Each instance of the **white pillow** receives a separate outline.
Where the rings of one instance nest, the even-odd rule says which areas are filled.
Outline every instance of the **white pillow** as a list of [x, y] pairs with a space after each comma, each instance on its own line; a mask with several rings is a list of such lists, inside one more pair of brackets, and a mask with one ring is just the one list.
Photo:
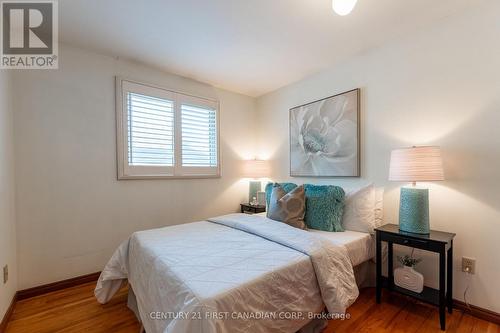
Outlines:
[[383, 188], [379, 189], [375, 189], [373, 183], [359, 189], [353, 190], [346, 193], [345, 204], [342, 222], [344, 229], [354, 231], [370, 233], [374, 233], [374, 229], [382, 224], [383, 212], [382, 208], [383, 200]]
[[375, 188], [375, 208], [374, 206], [375, 212], [375, 222], [374, 227], [376, 228], [381, 226], [384, 225], [383, 216], [383, 206], [384, 188], [382, 187], [377, 187], [379, 188]]

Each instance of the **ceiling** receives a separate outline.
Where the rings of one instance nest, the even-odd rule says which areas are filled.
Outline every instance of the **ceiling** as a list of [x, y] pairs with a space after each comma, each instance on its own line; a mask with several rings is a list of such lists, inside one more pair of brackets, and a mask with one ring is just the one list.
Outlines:
[[136, 61], [233, 91], [252, 96], [259, 96], [299, 80], [364, 50], [378, 46], [387, 41], [419, 29], [478, 4], [478, 0], [360, 0], [352, 13], [344, 17], [335, 15], [331, 8], [331, 0], [63, 0], [59, 0], [60, 41], [106, 54]]

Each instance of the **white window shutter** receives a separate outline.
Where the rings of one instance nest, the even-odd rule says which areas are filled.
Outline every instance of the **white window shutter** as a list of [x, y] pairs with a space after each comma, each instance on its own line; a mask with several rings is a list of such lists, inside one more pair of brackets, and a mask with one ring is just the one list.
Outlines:
[[217, 167], [217, 127], [216, 110], [211, 108], [182, 104], [181, 109], [182, 150], [182, 167]]
[[129, 165], [156, 166], [174, 166], [174, 108], [173, 101], [129, 92], [127, 94], [128, 132], [128, 159]]
[[118, 179], [152, 178], [215, 177], [220, 176], [219, 146], [219, 123], [218, 102], [211, 100], [178, 93], [164, 89], [117, 78], [117, 129], [118, 157]]

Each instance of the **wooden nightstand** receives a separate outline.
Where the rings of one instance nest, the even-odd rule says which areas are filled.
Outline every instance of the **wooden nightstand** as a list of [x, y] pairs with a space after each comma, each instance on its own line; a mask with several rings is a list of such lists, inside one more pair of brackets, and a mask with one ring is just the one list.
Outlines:
[[248, 203], [242, 203], [244, 204], [240, 204], [241, 209], [241, 213], [254, 214], [264, 212], [266, 211], [266, 206], [264, 205], [251, 205]]
[[[375, 229], [376, 233], [376, 301], [380, 304], [382, 288], [385, 287], [392, 291], [398, 292], [425, 302], [439, 306], [441, 330], [445, 330], [445, 318], [446, 306], [448, 307], [448, 311], [451, 315], [453, 304], [452, 294], [453, 286], [453, 243], [454, 233], [450, 233], [430, 230], [430, 234], [426, 235], [410, 233], [399, 230], [399, 226], [394, 224], [388, 224]], [[439, 254], [439, 289], [435, 289], [427, 287], [420, 293], [416, 293], [394, 285], [393, 266], [393, 244], [397, 244], [434, 252]], [[388, 278], [382, 277], [382, 241], [388, 242]]]

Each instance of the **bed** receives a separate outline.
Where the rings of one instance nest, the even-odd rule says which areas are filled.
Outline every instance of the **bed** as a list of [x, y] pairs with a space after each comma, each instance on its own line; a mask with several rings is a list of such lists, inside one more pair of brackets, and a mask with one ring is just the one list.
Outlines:
[[314, 330], [314, 322], [325, 307], [332, 315], [342, 315], [358, 296], [354, 265], [358, 267], [372, 257], [372, 240], [369, 234], [349, 231], [338, 233], [302, 230], [268, 219], [264, 216], [241, 214], [231, 214], [208, 220], [134, 233], [128, 240], [122, 243], [104, 269], [96, 286], [95, 295], [100, 303], [107, 303], [124, 282], [128, 280], [139, 317], [147, 333], [164, 332], [291, 332]]

